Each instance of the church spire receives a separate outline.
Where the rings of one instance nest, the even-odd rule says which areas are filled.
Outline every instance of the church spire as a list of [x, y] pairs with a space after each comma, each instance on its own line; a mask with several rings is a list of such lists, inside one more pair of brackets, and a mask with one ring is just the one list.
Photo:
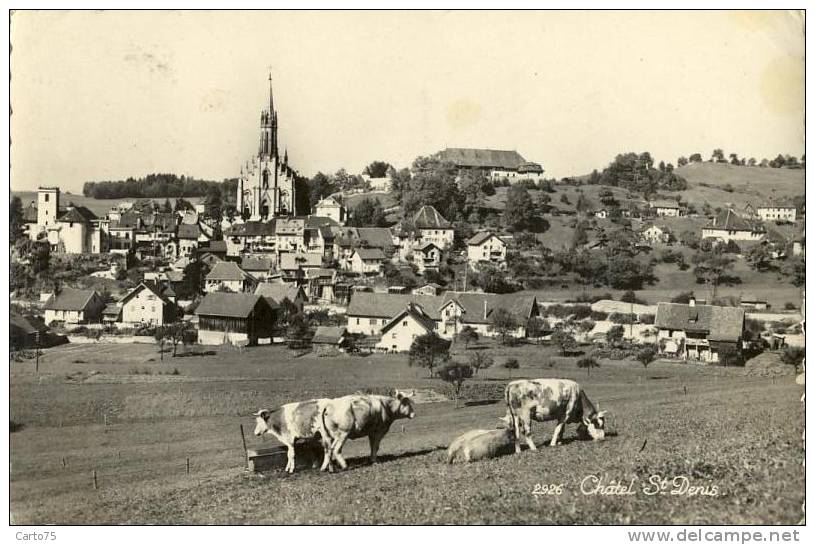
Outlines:
[[269, 81], [269, 111], [270, 115], [274, 115], [273, 91], [272, 82], [272, 76], [270, 71], [268, 79]]

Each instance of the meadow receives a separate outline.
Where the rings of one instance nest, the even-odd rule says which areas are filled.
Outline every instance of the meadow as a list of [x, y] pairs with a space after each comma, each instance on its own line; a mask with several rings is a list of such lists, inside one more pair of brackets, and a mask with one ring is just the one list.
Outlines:
[[[368, 441], [354, 440], [345, 446], [350, 469], [332, 475], [306, 469], [289, 476], [276, 471], [261, 475], [245, 472], [239, 425], [244, 425], [249, 448], [273, 444], [252, 436], [254, 410], [303, 398], [399, 388], [448, 393], [446, 385], [423, 370], [409, 367], [403, 355], [376, 355], [367, 357], [296, 355], [281, 347], [258, 347], [236, 351], [216, 348], [217, 354], [160, 360], [155, 346], [68, 345], [45, 351], [36, 376], [32, 361], [11, 362], [11, 419], [19, 429], [11, 434], [11, 515], [14, 523], [169, 523], [322, 523], [417, 523], [644, 524], [799, 523], [804, 495], [801, 389], [789, 375], [767, 378], [748, 376], [742, 368], [703, 367], [657, 360], [646, 369], [634, 361], [605, 361], [588, 376], [571, 359], [557, 356], [550, 347], [527, 345], [506, 348], [485, 343], [481, 348], [494, 356], [497, 364], [465, 384], [466, 402], [456, 409], [453, 400], [416, 404], [416, 419], [397, 421], [382, 443], [380, 464], [367, 464]], [[467, 465], [445, 465], [444, 449], [455, 436], [469, 429], [495, 427], [505, 408], [499, 394], [510, 377], [562, 377], [580, 380], [591, 398], [613, 414], [610, 438], [598, 443], [575, 440], [574, 426], [568, 426], [562, 447], [544, 446], [554, 426], [537, 423], [533, 436], [541, 449]], [[697, 493], [671, 494], [673, 483], [657, 494], [645, 493], [654, 474], [668, 479], [684, 476]], [[630, 485], [634, 494], [608, 495], [589, 493], [591, 476]], [[533, 495], [535, 484], [562, 484], [561, 495]], [[509, 370], [499, 366], [509, 357], [517, 357], [521, 369]]]

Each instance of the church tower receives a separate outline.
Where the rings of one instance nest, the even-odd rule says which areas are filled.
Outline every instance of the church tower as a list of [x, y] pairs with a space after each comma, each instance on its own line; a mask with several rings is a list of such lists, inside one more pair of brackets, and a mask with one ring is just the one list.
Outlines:
[[277, 113], [274, 108], [272, 83], [271, 74], [269, 76], [269, 109], [261, 111], [260, 128], [260, 143], [258, 156], [261, 158], [277, 158], [278, 154], [277, 147], [277, 138], [278, 120]]

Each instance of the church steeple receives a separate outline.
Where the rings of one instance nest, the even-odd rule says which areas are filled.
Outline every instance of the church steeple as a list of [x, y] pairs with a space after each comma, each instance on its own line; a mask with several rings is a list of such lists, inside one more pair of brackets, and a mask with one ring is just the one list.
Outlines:
[[278, 156], [277, 121], [277, 113], [274, 109], [272, 80], [271, 73], [269, 75], [269, 99], [268, 110], [261, 111], [261, 129], [259, 150], [258, 155], [262, 157], [276, 158]]

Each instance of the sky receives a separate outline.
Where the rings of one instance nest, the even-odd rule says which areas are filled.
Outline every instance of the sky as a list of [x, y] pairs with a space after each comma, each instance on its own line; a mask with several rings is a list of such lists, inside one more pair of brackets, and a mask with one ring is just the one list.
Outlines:
[[708, 158], [714, 147], [756, 158], [804, 154], [804, 15], [798, 12], [620, 12], [443, 12], [204, 12], [46, 12], [16, 11], [11, 21], [11, 189], [28, 190], [44, 184], [78, 192], [85, 181], [110, 180], [167, 172], [215, 180], [238, 176], [241, 164], [257, 152], [260, 109], [268, 103], [268, 75], [272, 73], [281, 147], [288, 149], [290, 164], [304, 176], [344, 169], [357, 174], [372, 160], [384, 160], [398, 167], [409, 166], [413, 159], [451, 146], [518, 150], [527, 160], [541, 163], [549, 177], [580, 175], [605, 167], [617, 153], [650, 151], [657, 161], [675, 162], [678, 156], [699, 152]]

